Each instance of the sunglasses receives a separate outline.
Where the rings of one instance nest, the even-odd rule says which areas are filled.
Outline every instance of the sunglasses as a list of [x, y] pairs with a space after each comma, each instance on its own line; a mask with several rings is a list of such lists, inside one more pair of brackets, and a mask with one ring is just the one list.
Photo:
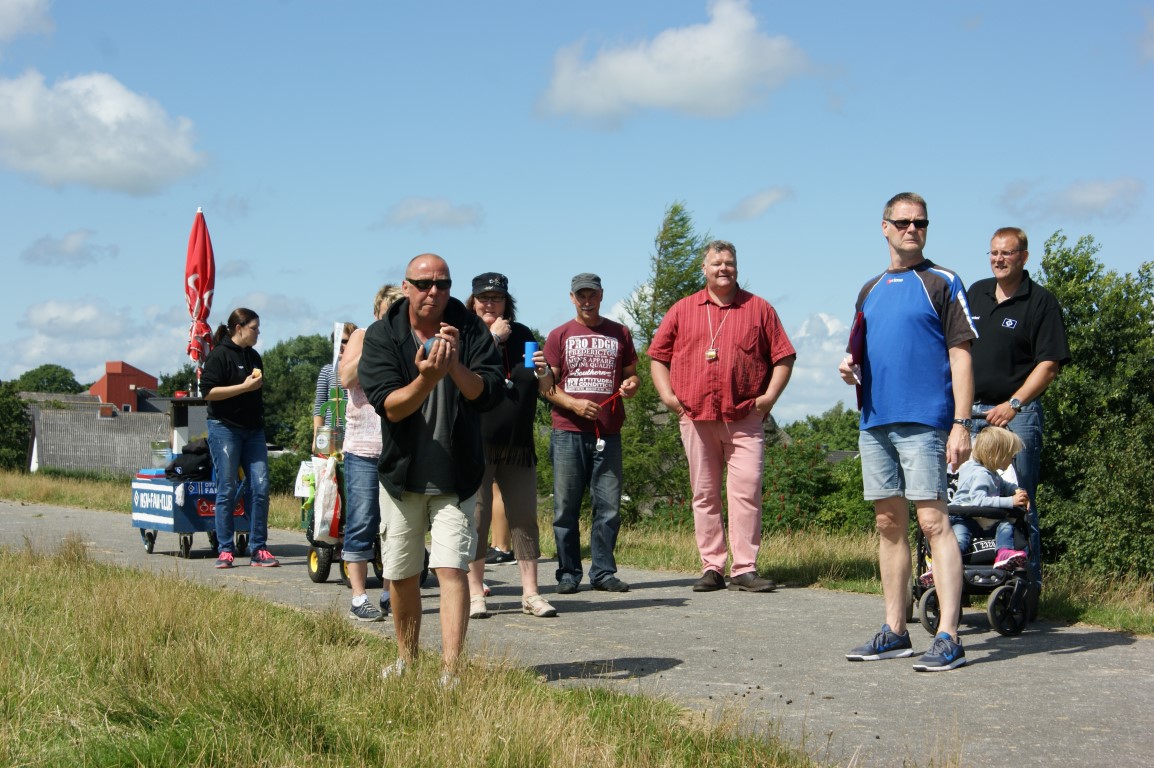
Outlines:
[[998, 257], [1002, 257], [1007, 258], [1021, 252], [1021, 249], [1017, 249], [1013, 250], [1004, 250], [1000, 251], [994, 250], [987, 252], [989, 256], [997, 258]]
[[923, 230], [928, 228], [929, 223], [929, 219], [904, 219], [894, 220], [886, 219], [886, 221], [901, 231], [906, 231], [912, 223], [917, 230]]
[[452, 279], [413, 279], [405, 277], [405, 281], [420, 291], [429, 291], [432, 287], [436, 287], [437, 289], [442, 291], [450, 289], [452, 284]]

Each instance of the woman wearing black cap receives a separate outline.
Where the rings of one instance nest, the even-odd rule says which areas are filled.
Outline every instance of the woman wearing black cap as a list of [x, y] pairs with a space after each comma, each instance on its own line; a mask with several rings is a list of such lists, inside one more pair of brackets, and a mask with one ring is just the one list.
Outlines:
[[477, 496], [476, 517], [479, 538], [478, 552], [469, 569], [470, 618], [484, 618], [489, 616], [484, 593], [483, 576], [485, 561], [485, 548], [492, 517], [494, 486], [500, 491], [511, 532], [512, 551], [518, 561], [523, 591], [522, 608], [524, 613], [538, 617], [556, 616], [556, 610], [538, 593], [537, 564], [540, 554], [537, 515], [536, 460], [533, 430], [537, 402], [538, 380], [530, 357], [526, 367], [526, 342], [537, 342], [528, 326], [515, 322], [515, 301], [508, 291], [508, 278], [502, 274], [490, 272], [474, 277], [466, 306], [485, 322], [499, 348], [506, 378], [506, 398], [495, 408], [482, 414], [482, 432], [486, 462], [485, 474]]

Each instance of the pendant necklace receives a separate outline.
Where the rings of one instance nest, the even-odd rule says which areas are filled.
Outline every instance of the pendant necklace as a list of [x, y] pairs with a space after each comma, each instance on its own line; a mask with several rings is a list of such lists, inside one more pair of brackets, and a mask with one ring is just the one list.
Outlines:
[[713, 332], [711, 318], [709, 312], [709, 307], [712, 306], [712, 302], [707, 302], [707, 321], [711, 337], [709, 347], [704, 354], [707, 361], [711, 362], [716, 360], [718, 356], [718, 352], [716, 348], [716, 342], [726, 319], [728, 319], [728, 312], [722, 318], [716, 332]]

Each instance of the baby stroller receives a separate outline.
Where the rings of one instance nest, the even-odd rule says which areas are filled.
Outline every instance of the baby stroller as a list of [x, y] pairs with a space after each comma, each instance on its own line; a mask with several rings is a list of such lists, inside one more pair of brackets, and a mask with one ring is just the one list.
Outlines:
[[[1039, 591], [1027, 566], [1023, 564], [1012, 569], [994, 568], [996, 552], [994, 529], [999, 521], [1011, 518], [1014, 522], [1015, 549], [1026, 550], [1028, 539], [1024, 510], [949, 505], [949, 514], [977, 520], [982, 527], [982, 534], [975, 535], [969, 548], [963, 555], [962, 605], [969, 605], [971, 595], [987, 596], [987, 616], [991, 627], [1004, 637], [1022, 633], [1037, 601]], [[916, 534], [916, 564], [913, 581], [913, 602], [917, 605], [921, 626], [932, 635], [936, 634], [941, 617], [936, 588], [926, 575], [931, 569], [931, 556], [927, 539], [919, 527]], [[951, 494], [956, 481], [956, 475], [951, 475]]]

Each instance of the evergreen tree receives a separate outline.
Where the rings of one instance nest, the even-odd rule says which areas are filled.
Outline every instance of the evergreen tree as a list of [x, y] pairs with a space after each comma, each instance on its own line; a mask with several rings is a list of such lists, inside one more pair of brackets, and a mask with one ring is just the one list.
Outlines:
[[649, 373], [650, 359], [645, 352], [666, 312], [676, 301], [704, 288], [704, 275], [701, 268], [702, 250], [709, 237], [695, 234], [691, 217], [681, 202], [675, 202], [667, 209], [654, 242], [655, 252], [650, 258], [650, 275], [623, 304], [638, 352], [638, 373], [640, 384], [637, 394], [626, 403], [628, 417], [622, 432], [623, 462], [623, 491], [631, 500], [623, 503], [623, 513], [628, 521], [641, 510], [664, 506], [687, 510], [690, 491], [687, 468], [677, 420], [666, 411], [655, 390]]

